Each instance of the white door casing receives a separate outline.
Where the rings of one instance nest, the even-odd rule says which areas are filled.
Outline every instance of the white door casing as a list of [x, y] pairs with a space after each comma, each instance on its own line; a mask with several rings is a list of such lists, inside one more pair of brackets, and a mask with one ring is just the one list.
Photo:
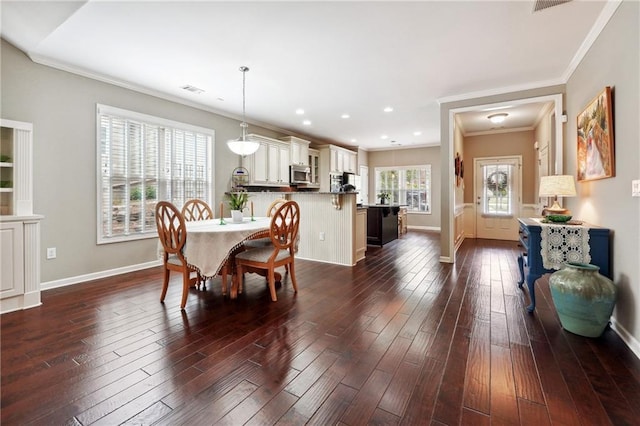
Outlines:
[[521, 156], [478, 158], [474, 159], [474, 197], [476, 204], [476, 238], [507, 240], [518, 241], [518, 224], [517, 219], [519, 215], [521, 203], [522, 160]]

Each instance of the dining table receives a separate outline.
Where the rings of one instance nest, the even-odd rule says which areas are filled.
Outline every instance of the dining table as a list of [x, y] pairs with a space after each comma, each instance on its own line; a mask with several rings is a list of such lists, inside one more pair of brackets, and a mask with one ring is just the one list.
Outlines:
[[200, 276], [205, 279], [211, 279], [215, 277], [226, 263], [231, 259], [231, 267], [229, 271], [232, 277], [232, 284], [229, 298], [237, 298], [238, 279], [235, 275], [235, 269], [233, 262], [234, 255], [243, 250], [243, 242], [247, 240], [260, 235], [269, 230], [271, 218], [267, 217], [254, 217], [252, 218], [244, 218], [242, 222], [233, 222], [231, 218], [203, 220], [186, 222], [187, 240], [183, 252], [188, 264], [199, 272]]

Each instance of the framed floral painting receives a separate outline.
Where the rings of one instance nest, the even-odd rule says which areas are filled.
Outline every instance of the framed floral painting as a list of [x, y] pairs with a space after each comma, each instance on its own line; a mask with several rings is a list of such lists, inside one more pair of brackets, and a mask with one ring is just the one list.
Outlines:
[[614, 177], [614, 144], [611, 88], [607, 86], [596, 98], [592, 100], [582, 112], [577, 116], [577, 181], [585, 181]]

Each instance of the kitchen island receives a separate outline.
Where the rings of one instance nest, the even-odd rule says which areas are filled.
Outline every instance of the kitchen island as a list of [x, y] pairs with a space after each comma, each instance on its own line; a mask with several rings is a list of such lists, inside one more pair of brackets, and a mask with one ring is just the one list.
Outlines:
[[[358, 209], [356, 205], [357, 192], [351, 192], [249, 192], [249, 202], [253, 203], [254, 215], [259, 216], [264, 216], [266, 210], [273, 200], [280, 198], [296, 201], [300, 208], [300, 226], [299, 230], [300, 240], [296, 257], [310, 260], [352, 266], [365, 257], [366, 245], [366, 209]], [[245, 217], [251, 212], [245, 211]]]
[[385, 244], [398, 238], [398, 215], [401, 205], [387, 205], [377, 204], [368, 206], [367, 223], [367, 244], [383, 246]]

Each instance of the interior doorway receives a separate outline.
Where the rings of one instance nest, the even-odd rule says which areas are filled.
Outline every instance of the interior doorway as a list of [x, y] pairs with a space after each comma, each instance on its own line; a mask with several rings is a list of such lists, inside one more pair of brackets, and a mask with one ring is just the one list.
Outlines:
[[486, 239], [512, 240], [517, 242], [519, 228], [517, 220], [520, 212], [522, 185], [522, 156], [512, 156], [510, 157], [498, 157], [476, 158], [474, 162], [474, 197], [476, 204], [476, 237]]

